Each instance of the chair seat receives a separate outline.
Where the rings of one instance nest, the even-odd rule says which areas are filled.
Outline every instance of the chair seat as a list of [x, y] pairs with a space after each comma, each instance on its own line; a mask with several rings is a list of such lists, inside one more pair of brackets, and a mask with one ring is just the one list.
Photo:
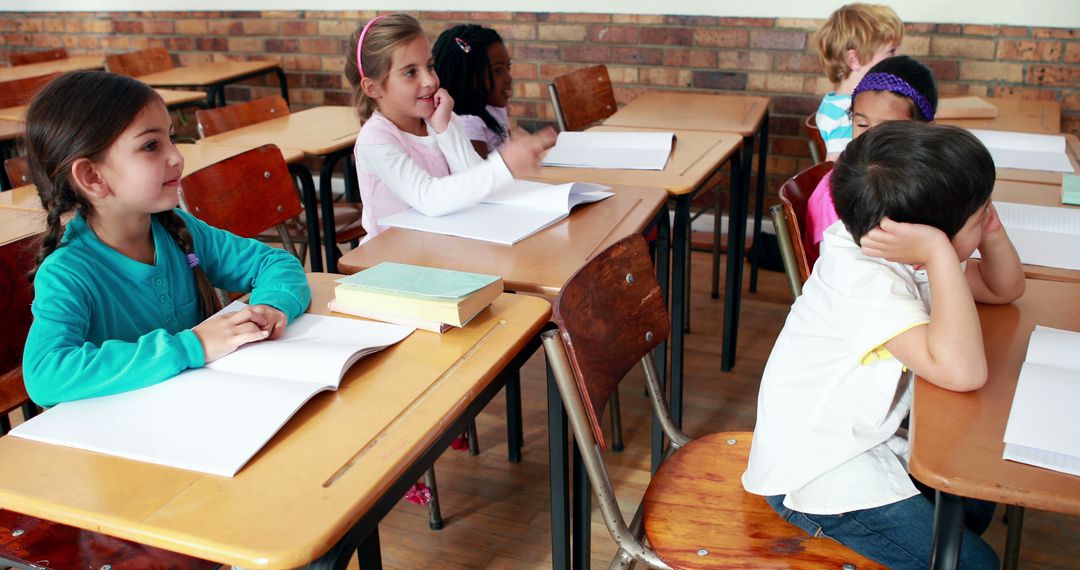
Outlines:
[[60, 524], [5, 510], [0, 510], [0, 567], [13, 563], [36, 568], [44, 566], [51, 568], [90, 568], [95, 569], [110, 567], [114, 570], [157, 568], [166, 568], [178, 570], [197, 570], [219, 568], [219, 564]]
[[[722, 432], [696, 439], [675, 453], [661, 465], [645, 493], [643, 519], [646, 536], [657, 555], [673, 568], [756, 568], [840, 568], [846, 563], [860, 570], [884, 567], [829, 539], [809, 537], [804, 531], [782, 519], [762, 497], [744, 491], [740, 480], [748, 459], [752, 437], [752, 432]], [[699, 550], [709, 551], [706, 555], [698, 555]]]

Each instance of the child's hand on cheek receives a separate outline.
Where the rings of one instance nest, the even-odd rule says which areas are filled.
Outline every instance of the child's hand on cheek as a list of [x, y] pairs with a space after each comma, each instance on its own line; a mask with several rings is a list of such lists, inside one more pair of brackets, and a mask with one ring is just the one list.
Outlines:
[[982, 225], [981, 232], [982, 230], [980, 245], [985, 245], [995, 240], [1006, 236], [1006, 233], [994, 207], [991, 203], [987, 208], [987, 215]]
[[448, 128], [454, 105], [453, 99], [444, 88], [439, 88], [433, 96], [434, 111], [429, 121], [437, 133], [441, 134]]
[[934, 259], [946, 253], [952, 255], [952, 262], [956, 261], [955, 251], [946, 235], [939, 229], [926, 225], [896, 222], [887, 217], [882, 219], [880, 225], [863, 236], [860, 241], [861, 250], [866, 256], [883, 258], [889, 261], [913, 265], [927, 265]]

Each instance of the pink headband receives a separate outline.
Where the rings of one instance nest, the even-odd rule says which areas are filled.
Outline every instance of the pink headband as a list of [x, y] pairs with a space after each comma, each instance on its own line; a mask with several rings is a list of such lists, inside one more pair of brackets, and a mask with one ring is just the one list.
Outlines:
[[362, 48], [366, 35], [371, 27], [377, 22], [386, 16], [377, 16], [369, 21], [364, 27], [359, 37], [357, 48], [357, 64], [360, 78], [363, 79], [365, 75], [362, 65], [361, 56]]

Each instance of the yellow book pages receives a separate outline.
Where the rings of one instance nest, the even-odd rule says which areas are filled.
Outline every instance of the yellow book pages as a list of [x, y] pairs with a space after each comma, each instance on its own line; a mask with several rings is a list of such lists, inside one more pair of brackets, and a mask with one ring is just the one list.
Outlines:
[[503, 281], [499, 279], [469, 295], [458, 299], [438, 300], [423, 298], [419, 296], [385, 292], [344, 284], [336, 286], [335, 297], [338, 305], [357, 311], [376, 312], [380, 314], [442, 322], [455, 326], [461, 326], [491, 303], [503, 290]]

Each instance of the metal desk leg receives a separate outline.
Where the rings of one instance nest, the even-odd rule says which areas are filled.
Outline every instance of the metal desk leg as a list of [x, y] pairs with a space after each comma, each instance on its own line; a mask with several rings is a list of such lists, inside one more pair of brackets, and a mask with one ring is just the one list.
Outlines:
[[306, 225], [308, 236], [308, 253], [312, 272], [323, 272], [323, 264], [319, 236], [317, 204], [316, 193], [311, 175], [308, 169], [301, 164], [289, 165], [290, 173], [299, 181], [305, 212]]
[[276, 75], [278, 80], [282, 98], [285, 100], [287, 105], [289, 102], [288, 88], [286, 75], [284, 71], [281, 67], [276, 67], [272, 69]]
[[955, 570], [958, 566], [964, 527], [964, 517], [962, 501], [960, 497], [937, 490], [935, 505], [934, 527], [930, 565], [931, 570]]
[[352, 148], [347, 148], [335, 152], [325, 157], [320, 172], [319, 195], [323, 217], [323, 238], [326, 260], [326, 272], [337, 273], [337, 265], [338, 253], [336, 243], [336, 232], [334, 216], [334, 206], [332, 191], [332, 175], [338, 162], [352, 152]]
[[552, 553], [552, 569], [557, 570], [570, 570], [570, 524], [568, 450], [568, 432], [567, 417], [564, 406], [549, 364], [547, 364], [549, 456], [549, 472], [551, 511]]
[[378, 530], [376, 526], [370, 534], [361, 541], [357, 550], [359, 566], [365, 570], [378, 570], [382, 568], [381, 551]]
[[572, 569], [577, 570], [589, 570], [591, 554], [591, 486], [585, 466], [578, 447], [575, 440], [573, 447], [574, 472], [573, 477], [573, 521], [572, 525], [573, 533], [573, 558]]
[[520, 385], [520, 370], [515, 370], [506, 373], [510, 375], [507, 379], [505, 391], [506, 395], [507, 414], [508, 460], [512, 463], [520, 463], [521, 457], [521, 447], [523, 443], [522, 424], [522, 415]]
[[1015, 570], [1019, 567], [1018, 563], [1019, 559], [1021, 539], [1025, 509], [1024, 507], [1013, 505], [1007, 505], [1006, 510], [1006, 516], [1008, 520], [1006, 545], [1003, 560], [1003, 570]]
[[724, 314], [721, 365], [723, 371], [730, 371], [734, 362], [735, 332], [738, 322], [737, 308], [741, 286], [741, 275], [739, 270], [742, 263], [742, 257], [737, 236], [743, 226], [737, 222], [740, 212], [745, 217], [745, 206], [742, 202], [744, 182], [742, 174], [742, 150], [738, 150], [730, 160], [730, 197], [727, 260], [724, 300]]
[[[670, 302], [669, 292], [671, 244], [670, 239], [670, 221], [668, 208], [666, 204], [658, 212], [657, 224], [658, 236], [656, 246], [656, 267], [658, 280], [662, 295], [666, 302]], [[654, 414], [652, 425], [652, 453], [651, 472], [655, 473], [660, 461], [664, 448], [664, 435], [659, 423]], [[668, 342], [664, 341], [654, 351], [654, 356], [660, 381], [662, 387], [666, 385], [667, 371], [667, 354]]]
[[719, 284], [721, 239], [722, 229], [722, 190], [721, 185], [717, 184], [714, 190], [715, 198], [713, 237], [711, 288], [710, 294], [712, 299], [719, 299]]
[[672, 242], [674, 247], [671, 291], [672, 295], [671, 326], [672, 335], [671, 340], [672, 353], [671, 360], [670, 403], [672, 418], [676, 426], [681, 426], [682, 410], [683, 359], [684, 347], [684, 304], [688, 302], [686, 295], [686, 284], [689, 278], [688, 254], [689, 244], [688, 239], [691, 195], [685, 194], [677, 198]]
[[755, 205], [753, 233], [753, 244], [750, 257], [751, 265], [749, 291], [754, 294], [757, 290], [757, 281], [760, 259], [763, 253], [761, 235], [761, 230], [764, 207], [764, 201], [766, 178], [766, 168], [768, 149], [768, 133], [769, 115], [766, 111], [759, 133], [760, 141], [758, 178]]

